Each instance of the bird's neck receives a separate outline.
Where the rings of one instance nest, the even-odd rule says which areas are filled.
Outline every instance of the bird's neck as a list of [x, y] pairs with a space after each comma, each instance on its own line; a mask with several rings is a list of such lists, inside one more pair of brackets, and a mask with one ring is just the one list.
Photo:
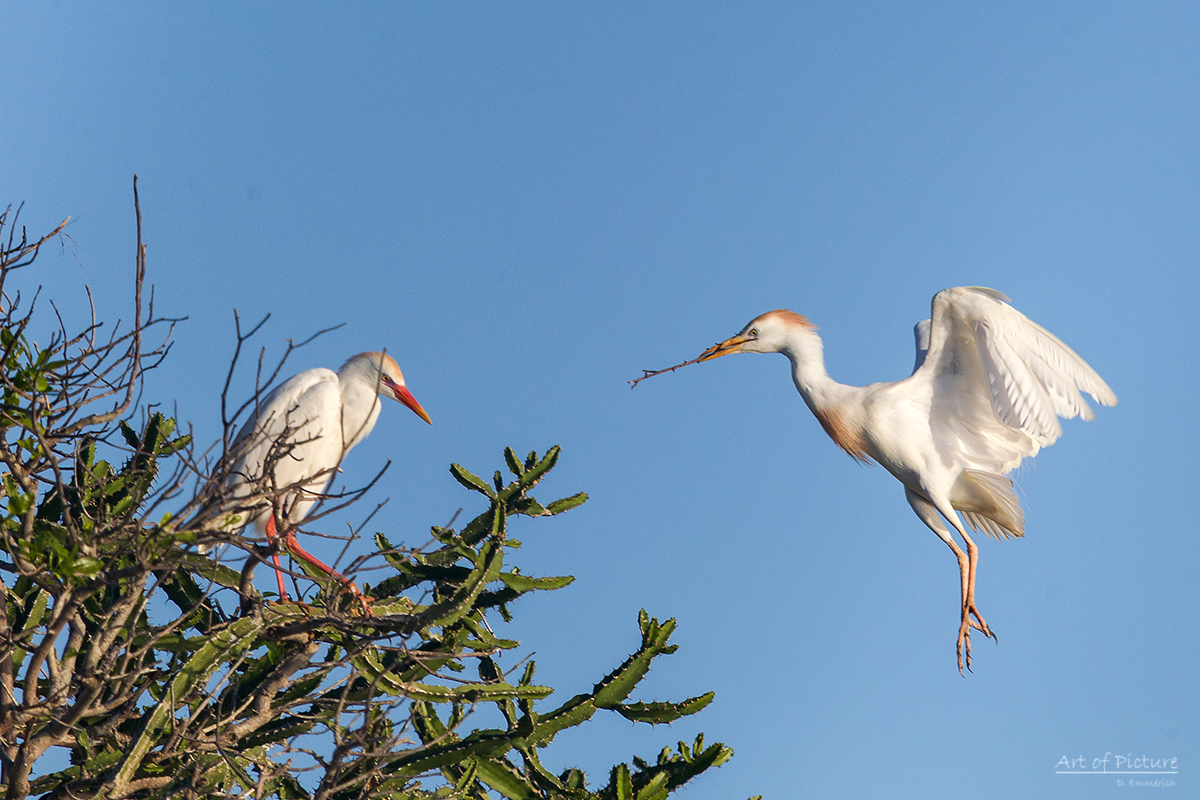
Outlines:
[[342, 417], [343, 455], [366, 437], [374, 427], [380, 412], [381, 404], [376, 385], [356, 370], [346, 370], [347, 374], [339, 373], [339, 389], [342, 401]]
[[791, 361], [794, 383], [806, 404], [835, 443], [853, 457], [865, 461], [870, 458], [861, 424], [861, 388], [838, 383], [829, 377], [825, 368], [822, 339], [812, 330], [797, 329], [780, 351]]

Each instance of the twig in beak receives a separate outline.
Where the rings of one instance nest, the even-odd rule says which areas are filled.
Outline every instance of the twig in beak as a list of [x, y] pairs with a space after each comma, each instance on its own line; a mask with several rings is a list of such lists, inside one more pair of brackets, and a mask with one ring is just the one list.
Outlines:
[[710, 350], [696, 358], [665, 369], [653, 371], [643, 369], [643, 376], [637, 379], [628, 381], [632, 390], [641, 380], [668, 372], [672, 372], [682, 367], [701, 362], [711, 350]]

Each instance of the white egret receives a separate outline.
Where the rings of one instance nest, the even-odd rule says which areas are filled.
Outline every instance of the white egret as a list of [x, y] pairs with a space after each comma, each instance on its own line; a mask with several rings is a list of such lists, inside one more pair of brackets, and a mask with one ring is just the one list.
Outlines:
[[[1006, 473], [1059, 438], [1062, 432], [1057, 417], [1095, 419], [1081, 392], [1107, 407], [1117, 404], [1117, 397], [1093, 369], [1060, 340], [1013, 308], [1003, 294], [987, 288], [962, 287], [943, 290], [933, 297], [931, 318], [916, 325], [917, 357], [915, 370], [907, 379], [858, 387], [836, 383], [825, 372], [822, 342], [813, 324], [795, 312], [777, 309], [755, 318], [738, 334], [710, 348], [689, 364], [741, 352], [785, 354], [791, 363], [794, 382], [804, 400], [831, 439], [857, 461], [879, 463], [904, 485], [908, 501], [918, 516], [956, 554], [961, 576], [961, 615], [957, 646], [959, 671], [971, 665], [970, 628], [996, 639], [975, 605], [975, 588], [979, 552], [956, 513], [960, 512], [970, 527], [997, 538], [1024, 535], [1024, 515]], [[965, 554], [942, 521], [948, 521], [967, 545]]]
[[[296, 540], [294, 526], [303, 520], [331, 482], [347, 452], [369, 435], [376, 423], [381, 407], [380, 398], [397, 399], [429, 424], [430, 417], [405, 386], [404, 378], [395, 361], [383, 352], [367, 352], [353, 356], [336, 373], [326, 368], [310, 369], [293, 376], [268, 394], [239, 432], [231, 448], [235, 459], [225, 485], [244, 511], [243, 522], [254, 524], [272, 543], [278, 539], [276, 517], [282, 526], [286, 551], [328, 575], [342, 579], [338, 573], [303, 549]], [[278, 553], [272, 555], [281, 599], [287, 599]], [[346, 582], [360, 596], [357, 587]]]

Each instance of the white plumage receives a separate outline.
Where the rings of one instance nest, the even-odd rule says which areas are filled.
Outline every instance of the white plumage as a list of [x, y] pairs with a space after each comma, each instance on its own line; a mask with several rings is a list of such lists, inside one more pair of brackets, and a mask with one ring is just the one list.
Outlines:
[[[1095, 419], [1082, 394], [1110, 407], [1118, 400], [1098, 374], [1063, 342], [1012, 307], [1001, 293], [981, 287], [961, 287], [943, 290], [933, 297], [931, 318], [915, 326], [917, 356], [913, 375], [901, 381], [857, 387], [836, 383], [825, 372], [822, 342], [811, 322], [794, 312], [779, 309], [757, 317], [735, 336], [707, 350], [696, 360], [703, 361], [736, 352], [783, 353], [791, 361], [794, 383], [808, 406], [834, 441], [856, 459], [877, 462], [904, 484], [907, 498], [919, 518], [953, 549], [960, 566], [962, 607], [958, 641], [959, 667], [970, 666], [970, 628], [995, 638], [975, 606], [974, 589], [978, 551], [955, 512], [961, 512], [968, 525], [998, 538], [1024, 535], [1024, 516], [1006, 473], [1059, 438], [1062, 430], [1057, 417]], [[942, 519], [950, 523], [968, 545], [966, 554], [955, 542]]]
[[[292, 530], [322, 496], [348, 452], [371, 433], [380, 412], [380, 397], [396, 399], [427, 422], [431, 419], [405, 386], [404, 377], [392, 357], [380, 352], [366, 352], [350, 358], [337, 373], [325, 368], [308, 369], [286, 380], [265, 397], [238, 434], [231, 448], [235, 459], [225, 485], [241, 514], [274, 541], [276, 537], [276, 503], [279, 521], [286, 526], [285, 544], [290, 553], [332, 575], [337, 574], [298, 545]], [[277, 554], [274, 558], [281, 597], [286, 597]]]

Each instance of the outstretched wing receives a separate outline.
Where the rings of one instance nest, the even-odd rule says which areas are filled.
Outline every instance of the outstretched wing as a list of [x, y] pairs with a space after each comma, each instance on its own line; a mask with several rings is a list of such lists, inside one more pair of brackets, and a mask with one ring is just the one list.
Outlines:
[[933, 297], [928, 352], [913, 376], [932, 383], [931, 427], [940, 445], [957, 449], [971, 469], [997, 473], [1006, 472], [1058, 439], [1062, 432], [1058, 417], [1093, 419], [1095, 415], [1084, 399], [1083, 392], [1104, 406], [1116, 405], [1118, 399], [1097, 373], [1063, 342], [1012, 307], [1001, 293], [978, 286], [946, 289]]
[[[294, 522], [302, 519], [332, 475], [343, 454], [341, 423], [341, 400], [337, 373], [327, 369], [318, 368], [302, 372], [284, 382], [266, 396], [238, 434], [231, 449], [236, 459], [226, 485], [233, 489], [234, 497], [243, 498], [289, 487], [303, 487], [292, 497], [288, 498], [288, 517]], [[264, 524], [269, 508], [251, 515], [254, 522]]]

